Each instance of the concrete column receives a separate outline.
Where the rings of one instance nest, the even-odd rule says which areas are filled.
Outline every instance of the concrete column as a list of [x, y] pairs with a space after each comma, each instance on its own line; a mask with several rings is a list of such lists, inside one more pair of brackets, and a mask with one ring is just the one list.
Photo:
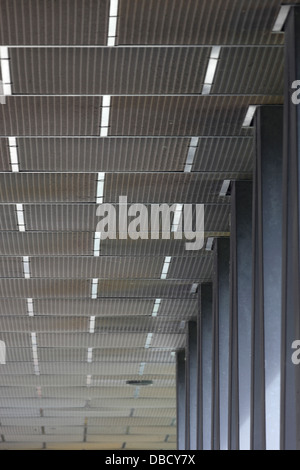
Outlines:
[[198, 418], [197, 429], [197, 444], [199, 450], [211, 450], [211, 413], [212, 408], [211, 404], [212, 396], [212, 283], [200, 285], [198, 289], [199, 313], [197, 325], [198, 325], [198, 406], [197, 420]]
[[197, 322], [193, 321], [189, 321], [187, 325], [186, 360], [186, 442], [186, 450], [197, 450], [197, 406], [198, 402], [197, 391], [197, 371], [198, 367], [197, 358]]
[[237, 181], [231, 183], [231, 226], [230, 249], [230, 336], [229, 343], [230, 347], [229, 364], [229, 449], [234, 450], [250, 450], [250, 400], [251, 378], [251, 316], [252, 272], [251, 268], [252, 258], [252, 182], [246, 181]]
[[291, 8], [285, 27], [285, 89], [284, 112], [283, 180], [283, 237], [282, 306], [282, 366], [281, 371], [282, 375], [281, 388], [281, 450], [300, 450], [300, 365], [292, 363], [293, 346], [294, 341], [300, 340], [300, 195], [300, 111], [298, 85], [293, 82], [300, 80], [300, 6]]
[[185, 390], [185, 377], [186, 373], [185, 368], [185, 351], [181, 350], [176, 353], [176, 390], [177, 412], [177, 450], [185, 450], [185, 430], [186, 420], [185, 418], [186, 408], [185, 401], [186, 403]]
[[256, 155], [253, 182], [253, 290], [252, 313], [252, 369], [251, 392], [251, 448], [256, 450], [271, 449], [279, 449], [279, 436], [280, 422], [279, 418], [280, 402], [280, 355], [281, 333], [281, 281], [282, 259], [282, 159], [283, 111], [281, 106], [262, 106], [257, 109], [255, 118], [256, 138]]
[[213, 294], [213, 330], [212, 334], [213, 340], [212, 352], [213, 357], [212, 360], [212, 449], [217, 450], [228, 450], [228, 391], [229, 381], [228, 377], [229, 365], [229, 268], [230, 240], [226, 238], [215, 239], [214, 250]]

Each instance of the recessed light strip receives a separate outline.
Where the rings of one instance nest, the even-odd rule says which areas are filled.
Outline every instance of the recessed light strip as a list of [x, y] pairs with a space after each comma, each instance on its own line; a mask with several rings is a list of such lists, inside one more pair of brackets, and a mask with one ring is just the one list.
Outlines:
[[199, 138], [192, 137], [190, 141], [190, 144], [188, 149], [188, 153], [185, 165], [184, 172], [191, 172], [193, 163], [194, 163], [194, 159], [197, 147], [199, 142]]
[[88, 348], [87, 355], [87, 361], [88, 363], [92, 363], [93, 348]]
[[250, 105], [248, 108], [244, 121], [242, 127], [250, 127], [252, 123], [257, 107], [256, 105]]
[[104, 187], [105, 177], [105, 173], [103, 172], [99, 172], [97, 178], [97, 182], [96, 199], [96, 203], [98, 204], [102, 204], [103, 202]]
[[161, 299], [159, 298], [157, 299], [156, 299], [154, 304], [152, 313], [152, 317], [156, 317], [158, 313], [159, 307], [160, 309]]
[[101, 117], [100, 132], [100, 136], [105, 137], [108, 135], [109, 122], [111, 103], [111, 96], [109, 95], [104, 95], [102, 98], [102, 106]]
[[93, 299], [97, 299], [98, 285], [98, 280], [97, 278], [92, 280], [92, 287], [91, 298]]
[[100, 244], [101, 236], [101, 232], [95, 232], [94, 241], [94, 256], [99, 256], [100, 254]]
[[168, 272], [171, 260], [171, 258], [170, 256], [166, 256], [165, 259], [161, 275], [161, 279], [166, 279], [167, 277]]
[[139, 370], [139, 375], [143, 375], [144, 374], [144, 370], [145, 368], [146, 362], [141, 362]]
[[25, 279], [29, 279], [30, 277], [30, 272], [29, 257], [27, 256], [23, 256], [23, 267], [24, 275]]
[[19, 168], [18, 153], [17, 146], [16, 137], [8, 137], [9, 143], [10, 161], [12, 172], [19, 172]]
[[25, 228], [25, 224], [24, 213], [23, 204], [16, 204], [17, 218], [17, 222], [19, 231], [25, 232], [23, 231], [27, 230]]
[[214, 46], [211, 51], [210, 58], [209, 60], [205, 78], [203, 87], [202, 91], [202, 95], [206, 95], [210, 94], [216, 71], [219, 58], [220, 54], [221, 48], [220, 46]]
[[108, 31], [107, 46], [115, 46], [116, 38], [117, 27], [118, 7], [118, 0], [110, 0], [110, 9], [109, 16]]
[[148, 333], [146, 340], [145, 347], [145, 349], [148, 349], [150, 346], [152, 341], [153, 333]]
[[37, 345], [37, 339], [36, 332], [32, 332], [31, 335], [32, 350], [33, 358], [34, 369], [35, 375], [40, 375], [39, 366], [38, 356]]
[[89, 329], [89, 333], [91, 333], [91, 334], [95, 332], [95, 321], [96, 317], [95, 316], [91, 316], [90, 318]]
[[282, 32], [283, 28], [290, 10], [291, 9], [291, 5], [281, 5], [281, 7], [277, 18], [273, 27], [272, 32], [277, 33]]
[[176, 232], [178, 229], [180, 221], [182, 215], [182, 211], [183, 205], [181, 204], [177, 204], [175, 208], [173, 220], [173, 223], [171, 229], [172, 232]]
[[34, 316], [33, 305], [33, 299], [31, 298], [27, 298], [27, 307], [28, 315], [32, 317]]
[[220, 191], [220, 197], [225, 197], [228, 193], [228, 192], [230, 185], [231, 181], [229, 180], [224, 180]]
[[208, 237], [206, 245], [206, 251], [212, 251], [213, 249], [214, 238], [212, 237]]
[[1, 365], [5, 365], [6, 363], [6, 346], [5, 342], [1, 340], [0, 343], [0, 363]]
[[199, 283], [193, 283], [190, 291], [191, 294], [195, 294], [197, 292], [198, 284]]
[[1, 74], [2, 80], [2, 90], [4, 95], [10, 95], [12, 94], [11, 81], [10, 68], [9, 64], [8, 47], [6, 46], [1, 46], [0, 49]]

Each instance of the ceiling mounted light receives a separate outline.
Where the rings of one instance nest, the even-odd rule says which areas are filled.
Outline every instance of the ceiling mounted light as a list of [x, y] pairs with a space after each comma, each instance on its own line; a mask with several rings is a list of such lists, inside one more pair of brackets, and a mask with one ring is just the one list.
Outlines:
[[161, 303], [161, 299], [156, 299], [154, 304], [152, 313], [152, 317], [156, 317], [158, 313], [159, 308]]
[[168, 272], [171, 260], [171, 258], [170, 256], [166, 256], [165, 259], [164, 264], [162, 269], [161, 278], [162, 279], [166, 279], [167, 277]]
[[214, 46], [212, 48], [208, 64], [203, 87], [202, 91], [202, 95], [207, 95], [211, 92], [211, 88], [214, 81], [216, 70], [217, 67], [220, 54], [221, 48], [220, 46]]
[[256, 105], [250, 105], [248, 108], [244, 121], [242, 127], [250, 127], [252, 123], [257, 107]]
[[281, 5], [280, 10], [276, 19], [272, 32], [277, 33], [282, 32], [283, 28], [287, 18], [292, 5]]
[[1, 365], [5, 365], [6, 363], [6, 346], [4, 341], [0, 341], [0, 363]]
[[0, 56], [1, 70], [2, 82], [3, 94], [6, 95], [11, 95], [12, 93], [11, 84], [11, 80], [9, 63], [8, 48], [5, 46], [1, 46], [0, 49]]
[[224, 180], [224, 181], [221, 188], [219, 195], [222, 197], [224, 197], [228, 195], [228, 192], [230, 187], [231, 181], [229, 180]]

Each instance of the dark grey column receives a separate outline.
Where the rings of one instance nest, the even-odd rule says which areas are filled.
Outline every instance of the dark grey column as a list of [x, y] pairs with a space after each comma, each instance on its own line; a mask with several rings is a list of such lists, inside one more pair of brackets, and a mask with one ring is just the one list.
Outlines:
[[230, 242], [228, 238], [215, 239], [214, 252], [213, 294], [213, 345], [212, 349], [213, 353], [212, 366], [212, 449], [217, 450], [219, 449], [224, 450], [228, 449], [228, 390], [229, 382], [228, 378], [229, 364], [229, 266]]
[[[284, 127], [283, 202], [283, 241], [282, 304], [282, 384], [281, 391], [282, 395], [281, 410], [281, 448], [299, 450], [300, 446], [300, 366], [293, 364], [291, 357], [293, 352], [291, 348], [294, 341], [300, 339], [300, 227], [300, 105], [292, 102], [292, 95], [295, 91], [292, 87], [293, 82], [300, 79], [300, 7], [293, 7], [290, 12], [285, 27], [285, 82]], [[299, 92], [295, 98], [299, 97]]]
[[197, 322], [193, 321], [189, 321], [187, 324], [186, 358], [186, 442], [185, 440], [186, 450], [197, 450], [197, 399], [198, 401], [197, 392], [197, 370], [198, 366], [197, 361]]
[[186, 408], [185, 401], [186, 403], [185, 388], [186, 387], [185, 380], [186, 373], [185, 368], [185, 350], [177, 351], [176, 358], [176, 389], [177, 411], [177, 450], [185, 450], [185, 430], [186, 420], [185, 418]]
[[250, 448], [250, 399], [251, 377], [251, 310], [252, 276], [251, 266], [252, 262], [252, 182], [246, 181], [237, 181], [231, 183], [231, 206], [230, 269], [230, 335], [229, 342], [230, 346], [229, 365], [229, 449], [236, 450], [241, 449], [246, 450]]
[[252, 335], [252, 376], [251, 399], [251, 449], [279, 449], [279, 442], [280, 376], [281, 313], [281, 280], [282, 246], [282, 148], [283, 110], [281, 106], [263, 106], [258, 108], [255, 118], [256, 136], [256, 156], [253, 183], [253, 270]]
[[199, 314], [197, 323], [198, 327], [198, 388], [197, 441], [199, 450], [211, 450], [211, 411], [212, 389], [212, 283], [200, 285], [198, 289]]

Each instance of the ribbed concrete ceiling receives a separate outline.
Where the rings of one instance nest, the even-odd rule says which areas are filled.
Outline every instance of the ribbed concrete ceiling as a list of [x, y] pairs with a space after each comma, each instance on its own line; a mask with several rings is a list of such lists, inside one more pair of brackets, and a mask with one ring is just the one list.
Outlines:
[[[253, 154], [253, 129], [241, 127], [249, 105], [283, 104], [283, 85], [284, 35], [271, 33], [280, 8], [280, 0], [119, 0], [115, 46], [107, 47], [110, 0], [0, 0], [0, 45], [8, 46], [12, 91], [0, 109], [0, 337], [7, 345], [6, 364], [0, 366], [0, 449], [176, 449], [175, 352], [185, 346], [185, 321], [197, 317], [197, 295], [192, 289], [193, 284], [210, 281], [212, 273], [212, 253], [204, 249], [186, 252], [183, 240], [102, 240], [100, 256], [94, 257], [94, 238], [98, 219], [96, 199], [98, 172], [105, 172], [103, 202], [117, 204], [119, 196], [128, 196], [128, 203], [142, 203], [149, 207], [153, 203], [203, 203], [205, 207], [205, 238], [230, 234], [230, 198], [219, 196], [223, 180], [251, 178]], [[213, 45], [221, 47], [215, 78], [209, 96], [201, 95]], [[100, 138], [102, 95], [111, 95], [108, 136]], [[8, 137], [16, 137], [19, 172], [12, 171]], [[184, 172], [192, 136], [198, 138], [191, 172]], [[26, 231], [19, 231], [16, 204], [22, 204]], [[160, 279], [165, 256], [172, 256], [167, 279]], [[127, 380], [152, 380], [153, 386], [128, 386]], [[91, 299], [93, 279], [97, 279], [97, 299]], [[30, 275], [25, 278], [24, 257], [28, 257]], [[157, 298], [160, 302], [156, 317], [152, 313]], [[36, 339], [38, 360], [34, 357], [33, 338]]]

